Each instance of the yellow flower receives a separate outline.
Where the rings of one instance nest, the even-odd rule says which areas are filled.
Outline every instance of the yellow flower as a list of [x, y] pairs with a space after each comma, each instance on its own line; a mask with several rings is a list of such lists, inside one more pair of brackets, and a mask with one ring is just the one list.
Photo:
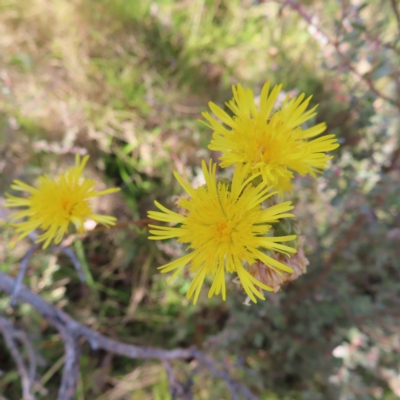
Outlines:
[[[106, 226], [115, 225], [116, 217], [94, 214], [89, 203], [90, 198], [116, 192], [119, 188], [113, 188], [98, 192], [94, 191], [95, 181], [80, 177], [88, 160], [89, 156], [85, 156], [81, 161], [79, 155], [76, 155], [76, 166], [69, 168], [55, 179], [51, 179], [46, 175], [39, 177], [39, 183], [37, 189], [18, 180], [13, 181], [11, 189], [30, 193], [26, 199], [6, 194], [7, 198], [6, 207], [27, 207], [23, 211], [18, 211], [11, 215], [12, 226], [17, 227], [18, 239], [21, 239], [37, 229], [43, 231], [38, 236], [36, 243], [45, 242], [43, 248], [48, 247], [52, 240], [58, 245], [68, 229], [70, 223], [74, 224], [79, 232], [84, 232], [84, 223], [86, 219], [91, 219]], [[25, 219], [25, 221], [14, 222]]]
[[258, 261], [249, 267], [250, 274], [260, 281], [269, 286], [272, 287], [275, 293], [279, 291], [282, 285], [297, 279], [307, 271], [307, 265], [309, 265], [309, 261], [304, 253], [303, 246], [298, 246], [297, 253], [290, 258], [285, 255], [279, 253], [275, 253], [274, 256], [277, 260], [284, 262], [293, 269], [293, 273], [289, 274], [285, 272], [278, 272], [268, 267], [260, 261]]
[[281, 89], [282, 85], [276, 86], [269, 92], [270, 85], [268, 81], [264, 86], [261, 93], [259, 107], [255, 104], [253, 92], [249, 89], [244, 89], [241, 85], [233, 86], [234, 98], [225, 104], [234, 113], [233, 118], [212, 102], [209, 103], [210, 109], [223, 124], [219, 122], [206, 112], [201, 115], [210, 123], [204, 123], [214, 131], [212, 140], [208, 149], [222, 152], [221, 163], [222, 168], [237, 164], [249, 165], [254, 173], [260, 172], [265, 183], [272, 186], [281, 193], [290, 191], [294, 171], [302, 175], [310, 174], [315, 178], [315, 173], [327, 168], [330, 158], [325, 153], [339, 147], [335, 135], [325, 135], [315, 139], [315, 137], [325, 131], [326, 127], [325, 123], [318, 124], [307, 129], [303, 129], [301, 125], [316, 115], [316, 106], [306, 112], [311, 96], [304, 100], [305, 94], [291, 99], [287, 96], [280, 109], [274, 111], [274, 104]]
[[176, 178], [190, 197], [178, 200], [178, 205], [184, 212], [180, 214], [169, 210], [157, 202], [155, 204], [160, 211], [148, 211], [149, 218], [165, 222], [179, 224], [176, 228], [152, 225], [149, 239], [156, 240], [175, 238], [182, 243], [188, 244], [188, 249], [192, 250], [189, 254], [160, 267], [162, 273], [175, 271], [171, 279], [179, 273], [186, 265], [190, 264], [190, 269], [195, 275], [188, 290], [187, 297], [191, 298], [194, 294], [194, 303], [196, 303], [204, 280], [207, 275], [213, 277], [213, 283], [208, 293], [208, 297], [222, 293], [222, 299], [226, 300], [225, 272], [237, 274], [244, 289], [253, 302], [257, 302], [255, 296], [265, 299], [257, 287], [267, 290], [274, 290], [253, 277], [245, 267], [260, 260], [271, 268], [288, 272], [294, 272], [291, 268], [265, 254], [264, 249], [288, 254], [297, 252], [293, 248], [279, 243], [296, 239], [296, 235], [273, 237], [270, 232], [271, 224], [282, 218], [293, 217], [288, 211], [294, 208], [289, 201], [264, 209], [260, 206], [263, 201], [275, 194], [262, 182], [257, 186], [253, 186], [252, 181], [256, 175], [248, 177], [249, 167], [239, 165], [235, 170], [231, 184], [216, 182], [216, 164], [210, 163], [208, 168], [203, 160], [202, 165], [206, 185], [195, 189], [183, 178], [175, 173]]

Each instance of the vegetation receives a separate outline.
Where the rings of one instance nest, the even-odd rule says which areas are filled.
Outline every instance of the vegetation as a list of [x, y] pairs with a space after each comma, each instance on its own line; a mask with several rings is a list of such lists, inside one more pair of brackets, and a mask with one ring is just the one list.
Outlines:
[[[76, 154], [90, 154], [86, 174], [98, 183], [98, 190], [120, 186], [119, 193], [92, 200], [97, 213], [116, 216], [116, 226], [68, 236], [63, 242], [76, 253], [88, 282], [81, 283], [69, 258], [51, 248], [34, 252], [24, 282], [29, 288], [83, 324], [125, 342], [168, 349], [195, 345], [230, 366], [236, 378], [262, 399], [352, 400], [400, 398], [400, 331], [398, 327], [400, 234], [400, 144], [399, 140], [400, 116], [400, 8], [395, 0], [304, 0], [260, 1], [238, 0], [161, 0], [150, 2], [135, 0], [0, 0], [0, 191], [1, 239], [0, 271], [16, 277], [21, 259], [31, 246], [29, 239], [17, 241], [14, 229], [7, 224], [4, 198], [14, 178], [32, 184], [40, 174], [61, 172], [74, 163]], [[172, 171], [184, 172], [192, 182], [201, 178], [201, 158], [216, 157], [207, 148], [212, 132], [198, 121], [210, 100], [221, 106], [231, 98], [231, 85], [240, 83], [258, 93], [266, 81], [281, 83], [287, 93], [313, 95], [312, 105], [319, 104], [316, 122], [327, 122], [328, 132], [336, 134], [341, 144], [328, 170], [319, 179], [297, 178], [292, 200], [309, 264], [307, 273], [257, 304], [243, 305], [246, 295], [229, 280], [227, 302], [216, 296], [209, 300], [204, 290], [195, 305], [184, 297], [191, 282], [190, 274], [181, 274], [170, 285], [157, 268], [183, 253], [175, 241], [149, 242], [146, 219], [155, 199], [172, 209], [181, 189]], [[166, 371], [159, 362], [128, 359], [92, 349], [82, 342], [81, 371], [76, 399], [172, 399]], [[35, 395], [37, 399], [55, 399], [60, 382], [64, 351], [61, 339], [28, 304], [11, 308], [9, 296], [0, 295], [0, 313], [28, 334], [41, 357]], [[174, 361], [173, 368], [179, 380], [193, 379], [194, 400], [230, 399], [229, 391], [222, 380], [192, 361]], [[0, 339], [0, 398], [21, 399], [21, 380], [7, 345]]]

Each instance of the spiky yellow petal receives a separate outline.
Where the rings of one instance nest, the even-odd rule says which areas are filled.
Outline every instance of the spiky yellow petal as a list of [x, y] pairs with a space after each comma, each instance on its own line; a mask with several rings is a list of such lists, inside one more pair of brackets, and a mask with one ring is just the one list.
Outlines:
[[116, 217], [94, 214], [89, 203], [90, 198], [117, 192], [119, 188], [111, 188], [98, 192], [94, 191], [95, 181], [81, 177], [83, 170], [90, 156], [86, 156], [81, 160], [77, 154], [75, 167], [71, 167], [54, 179], [50, 178], [46, 175], [39, 177], [39, 185], [35, 188], [17, 180], [12, 183], [11, 188], [18, 191], [24, 191], [29, 193], [28, 198], [21, 198], [7, 194], [7, 201], [5, 206], [10, 208], [17, 207], [26, 207], [26, 209], [14, 212], [10, 217], [11, 225], [15, 227], [20, 239], [26, 236], [33, 231], [38, 230], [42, 232], [37, 235], [37, 243], [44, 242], [43, 248], [48, 247], [52, 241], [59, 244], [63, 237], [68, 231], [70, 224], [74, 224], [78, 232], [84, 232], [84, 220], [91, 219], [105, 226], [115, 225]]
[[196, 189], [192, 188], [186, 180], [180, 177], [178, 180], [190, 197], [183, 199], [178, 203], [184, 212], [180, 214], [171, 211], [156, 203], [161, 212], [149, 211], [149, 217], [160, 221], [179, 224], [174, 227], [150, 225], [151, 229], [149, 239], [156, 240], [175, 238], [180, 242], [188, 245], [189, 254], [160, 267], [161, 272], [180, 272], [187, 264], [195, 275], [188, 290], [187, 297], [197, 301], [205, 278], [210, 275], [214, 280], [207, 296], [222, 294], [222, 299], [226, 299], [225, 273], [237, 273], [246, 292], [255, 303], [257, 298], [264, 299], [258, 288], [273, 290], [257, 280], [247, 271], [247, 265], [252, 265], [258, 258], [274, 269], [290, 272], [291, 268], [265, 254], [262, 249], [288, 254], [297, 252], [291, 247], [279, 243], [296, 239], [294, 235], [278, 237], [271, 236], [270, 223], [277, 222], [280, 218], [293, 217], [289, 212], [293, 207], [289, 201], [263, 210], [261, 204], [270, 194], [264, 184], [252, 185], [253, 177], [248, 178], [250, 168], [245, 165], [238, 165], [235, 170], [231, 185], [216, 181], [216, 165], [210, 161], [208, 167], [203, 160], [202, 167], [206, 184]]
[[287, 97], [280, 109], [272, 110], [281, 89], [282, 85], [276, 86], [269, 93], [270, 83], [268, 82], [262, 88], [259, 107], [255, 104], [253, 92], [249, 89], [244, 89], [240, 84], [232, 87], [234, 98], [225, 104], [234, 113], [232, 117], [213, 103], [209, 103], [210, 108], [213, 113], [221, 122], [206, 112], [202, 114], [207, 121], [206, 125], [214, 131], [209, 149], [223, 153], [220, 159], [223, 168], [233, 165], [241, 164], [248, 165], [253, 173], [260, 173], [266, 185], [271, 185], [281, 193], [291, 190], [291, 183], [294, 172], [304, 175], [308, 174], [312, 176], [328, 167], [328, 161], [333, 157], [328, 157], [326, 153], [339, 147], [335, 135], [327, 135], [308, 141], [326, 130], [326, 123], [321, 123], [304, 130], [301, 125], [316, 115], [316, 107], [306, 111], [312, 96], [306, 99], [304, 94], [291, 99]]

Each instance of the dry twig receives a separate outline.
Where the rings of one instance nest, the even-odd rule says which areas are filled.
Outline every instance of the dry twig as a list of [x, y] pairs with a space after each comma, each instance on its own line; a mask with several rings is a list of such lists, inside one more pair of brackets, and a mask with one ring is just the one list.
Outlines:
[[16, 298], [24, 277], [26, 273], [29, 263], [30, 260], [33, 254], [40, 245], [36, 244], [33, 244], [28, 250], [25, 254], [21, 261], [20, 265], [20, 269], [17, 277], [15, 281], [15, 285], [12, 292], [10, 306], [14, 307], [16, 303]]
[[[400, 109], [400, 100], [391, 98], [380, 91], [376, 87], [369, 74], [363, 74], [359, 73], [355, 67], [351, 63], [347, 56], [344, 54], [340, 48], [338, 41], [333, 39], [326, 34], [319, 26], [314, 23], [312, 19], [303, 8], [300, 4], [292, 0], [286, 0], [280, 1], [278, 0], [277, 2], [282, 5], [287, 6], [298, 13], [303, 19], [313, 30], [317, 32], [319, 36], [323, 38], [326, 42], [332, 46], [343, 64], [342, 66], [345, 67], [355, 75], [359, 80], [364, 82], [368, 86], [369, 90], [373, 93], [378, 97], [386, 101]], [[394, 10], [398, 11], [395, 5]]]
[[178, 380], [175, 375], [173, 369], [169, 360], [163, 360], [163, 364], [167, 373], [169, 384], [169, 389], [172, 399], [173, 400], [181, 399], [184, 400], [193, 400], [193, 394], [191, 390], [191, 387], [193, 383], [191, 378], [186, 384]]
[[86, 280], [81, 264], [78, 259], [76, 255], [70, 248], [61, 246], [55, 246], [55, 248], [61, 252], [69, 258], [73, 265], [78, 275], [81, 282], [86, 282]]
[[25, 345], [28, 341], [23, 332], [16, 330], [12, 324], [4, 317], [0, 315], [0, 330], [3, 335], [5, 343], [9, 350], [16, 364], [19, 374], [21, 378], [23, 397], [24, 400], [35, 400], [32, 390], [35, 376], [36, 366], [34, 356], [30, 350], [33, 347], [28, 347], [29, 360], [29, 368], [27, 368], [19, 349], [16, 343], [16, 339], [25, 338], [22, 340]]
[[[227, 367], [222, 363], [217, 362], [193, 346], [186, 349], [178, 348], [170, 350], [149, 347], [130, 345], [107, 337], [77, 322], [69, 315], [46, 302], [46, 301], [23, 285], [21, 285], [16, 296], [16, 301], [30, 304], [48, 323], [57, 329], [63, 339], [65, 350], [65, 362], [62, 375], [62, 380], [58, 395], [58, 400], [72, 400], [75, 394], [79, 373], [79, 360], [80, 356], [79, 345], [79, 338], [85, 338], [89, 342], [92, 349], [97, 350], [101, 349], [128, 358], [170, 360], [178, 359], [185, 360], [196, 359], [200, 364], [225, 382], [234, 400], [239, 399], [239, 393], [247, 400], [255, 400], [259, 399], [249, 389], [238, 382], [232, 377]], [[0, 291], [10, 295], [13, 291], [17, 280], [0, 271]]]
[[395, 15], [398, 27], [399, 35], [400, 33], [400, 13], [398, 9], [398, 4], [396, 0], [391, 0], [391, 4], [394, 14]]

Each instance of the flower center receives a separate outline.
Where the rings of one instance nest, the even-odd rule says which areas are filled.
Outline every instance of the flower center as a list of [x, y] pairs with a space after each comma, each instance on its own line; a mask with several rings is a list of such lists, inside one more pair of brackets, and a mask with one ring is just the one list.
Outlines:
[[275, 139], [276, 140], [268, 140], [267, 138], [263, 144], [259, 146], [259, 152], [260, 156], [258, 161], [262, 161], [267, 164], [271, 163], [275, 161], [276, 162], [280, 159], [281, 149], [280, 143]]
[[227, 243], [232, 241], [232, 233], [235, 225], [233, 221], [223, 221], [211, 226], [215, 240], [219, 243], [222, 242]]
[[75, 204], [71, 199], [65, 198], [61, 200], [61, 206], [64, 211], [69, 215], [73, 214], [72, 213], [73, 207], [74, 209]]

